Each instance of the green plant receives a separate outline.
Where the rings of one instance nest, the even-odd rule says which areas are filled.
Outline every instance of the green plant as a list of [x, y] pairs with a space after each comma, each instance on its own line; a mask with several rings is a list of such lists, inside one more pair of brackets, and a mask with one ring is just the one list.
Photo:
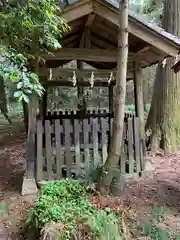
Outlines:
[[8, 50], [4, 47], [0, 47], [0, 76], [2, 76], [5, 80], [9, 80], [12, 84], [16, 85], [16, 89], [14, 92], [14, 97], [18, 99], [20, 101], [24, 100], [25, 102], [29, 102], [29, 98], [32, 94], [36, 95], [40, 97], [43, 93], [43, 88], [40, 83], [39, 80], [38, 75], [32, 72], [33, 71], [28, 71], [27, 64], [28, 66], [28, 61], [24, 56], [23, 54], [19, 54], [14, 50]]
[[99, 210], [95, 209], [93, 205], [89, 201], [87, 191], [87, 185], [82, 181], [63, 179], [65, 180], [56, 181], [49, 183], [42, 188], [40, 195], [36, 202], [33, 210], [30, 217], [30, 222], [35, 228], [40, 230], [44, 229], [44, 232], [47, 232], [47, 227], [52, 230], [52, 226], [54, 226], [56, 230], [56, 236], [58, 233], [58, 240], [70, 239], [74, 236], [78, 235], [82, 231], [87, 231], [88, 235], [94, 237], [91, 239], [101, 239], [100, 237], [106, 233], [109, 225], [109, 236], [113, 236], [109, 239], [116, 240], [120, 239], [120, 237], [117, 225], [117, 221], [115, 215], [109, 210]]
[[[48, 53], [54, 49], [61, 48], [60, 41], [63, 33], [67, 31], [69, 28], [65, 20], [61, 16], [61, 11], [56, 0], [40, 0], [36, 1], [32, 0], [21, 1], [23, 0], [11, 1], [0, 0], [0, 23], [1, 28], [0, 35], [0, 76], [3, 76], [6, 80], [10, 80], [13, 84], [11, 85], [16, 85], [16, 89], [14, 95], [19, 101], [23, 100], [29, 103], [30, 96], [34, 95], [41, 96], [43, 93], [43, 88], [39, 82], [38, 75], [33, 72], [32, 68], [36, 68], [39, 63], [44, 63], [44, 60], [40, 57], [41, 53]], [[5, 85], [8, 85], [9, 81], [5, 81]]]

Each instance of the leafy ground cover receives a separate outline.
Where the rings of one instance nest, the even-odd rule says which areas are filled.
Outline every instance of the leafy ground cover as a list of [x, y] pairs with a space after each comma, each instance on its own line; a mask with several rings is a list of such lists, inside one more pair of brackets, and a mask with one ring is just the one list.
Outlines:
[[31, 213], [29, 217], [30, 225], [41, 231], [42, 239], [51, 239], [53, 234], [53, 239], [61, 240], [82, 239], [103, 239], [122, 240], [118, 226], [118, 219], [114, 213], [110, 208], [100, 209], [96, 208], [88, 199], [88, 185], [82, 181], [63, 179], [65, 180], [56, 181], [49, 183], [43, 187]]

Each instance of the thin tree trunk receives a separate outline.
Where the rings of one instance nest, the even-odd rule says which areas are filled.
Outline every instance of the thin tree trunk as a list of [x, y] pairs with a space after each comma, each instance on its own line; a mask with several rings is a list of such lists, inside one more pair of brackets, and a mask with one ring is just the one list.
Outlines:
[[[156, 149], [159, 147], [164, 150], [165, 154], [176, 150], [180, 142], [180, 83], [180, 74], [174, 74], [171, 68], [174, 62], [173, 58], [168, 59], [164, 68], [160, 62], [157, 69], [153, 95], [151, 107], [146, 126], [146, 129], [152, 129], [152, 134], [151, 138], [152, 142], [152, 146]], [[179, 37], [180, 37], [180, 14], [179, 16], [180, 8], [180, 0], [166, 0], [164, 3], [164, 7], [163, 28], [167, 31]]]
[[[35, 161], [36, 157], [35, 140], [36, 122], [37, 106], [38, 102], [36, 96], [32, 96], [32, 97], [28, 105], [28, 126], [27, 145], [27, 163], [26, 174], [26, 178], [35, 178]], [[35, 73], [37, 73], [38, 75], [39, 69], [39, 62], [37, 58], [35, 65], [36, 63], [36, 67], [34, 69]]]
[[125, 99], [126, 93], [126, 80], [127, 70], [128, 48], [128, 0], [120, 0], [119, 7], [119, 26], [118, 49], [118, 61], [117, 65], [116, 88], [116, 96], [115, 103], [116, 105], [114, 115], [113, 128], [111, 144], [109, 153], [105, 164], [103, 168], [102, 175], [100, 178], [99, 188], [102, 193], [109, 193], [110, 185], [114, 176], [116, 167], [118, 165], [121, 153], [122, 137], [123, 136], [124, 120]]
[[24, 124], [26, 132], [27, 135], [28, 133], [28, 105], [24, 100], [22, 103], [23, 108], [24, 120]]

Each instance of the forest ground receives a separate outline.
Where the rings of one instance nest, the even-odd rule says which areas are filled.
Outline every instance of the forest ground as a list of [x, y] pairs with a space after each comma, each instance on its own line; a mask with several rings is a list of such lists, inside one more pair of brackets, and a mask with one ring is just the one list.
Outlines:
[[[151, 208], [155, 205], [166, 207], [172, 210], [170, 215], [167, 216], [164, 221], [158, 223], [159, 227], [165, 229], [170, 229], [176, 236], [180, 236], [180, 155], [180, 151], [175, 154], [164, 157], [160, 152], [155, 154], [149, 153], [146, 159], [146, 168], [152, 171], [153, 175], [147, 178], [142, 178], [136, 183], [126, 188], [123, 195], [119, 198], [115, 197], [93, 197], [92, 202], [99, 208], [109, 207], [111, 208], [125, 213], [125, 217], [123, 231], [128, 235], [129, 231], [135, 235], [136, 230], [135, 229], [140, 218], [150, 215]], [[23, 226], [22, 222], [27, 211], [33, 204], [35, 197], [33, 196], [26, 197], [20, 195], [21, 185], [25, 167], [25, 135], [22, 120], [18, 118], [18, 121], [14, 121], [12, 126], [0, 122], [0, 240], [20, 240], [25, 238], [21, 235]], [[134, 236], [134, 239], [157, 239], [152, 236], [152, 238], [139, 238]]]

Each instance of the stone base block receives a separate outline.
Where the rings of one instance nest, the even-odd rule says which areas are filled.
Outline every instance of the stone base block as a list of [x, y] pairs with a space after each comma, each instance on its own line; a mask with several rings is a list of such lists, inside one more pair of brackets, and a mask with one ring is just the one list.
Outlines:
[[31, 178], [31, 179], [24, 178], [22, 187], [22, 191], [21, 193], [23, 196], [28, 195], [36, 195], [38, 191], [35, 179]]

